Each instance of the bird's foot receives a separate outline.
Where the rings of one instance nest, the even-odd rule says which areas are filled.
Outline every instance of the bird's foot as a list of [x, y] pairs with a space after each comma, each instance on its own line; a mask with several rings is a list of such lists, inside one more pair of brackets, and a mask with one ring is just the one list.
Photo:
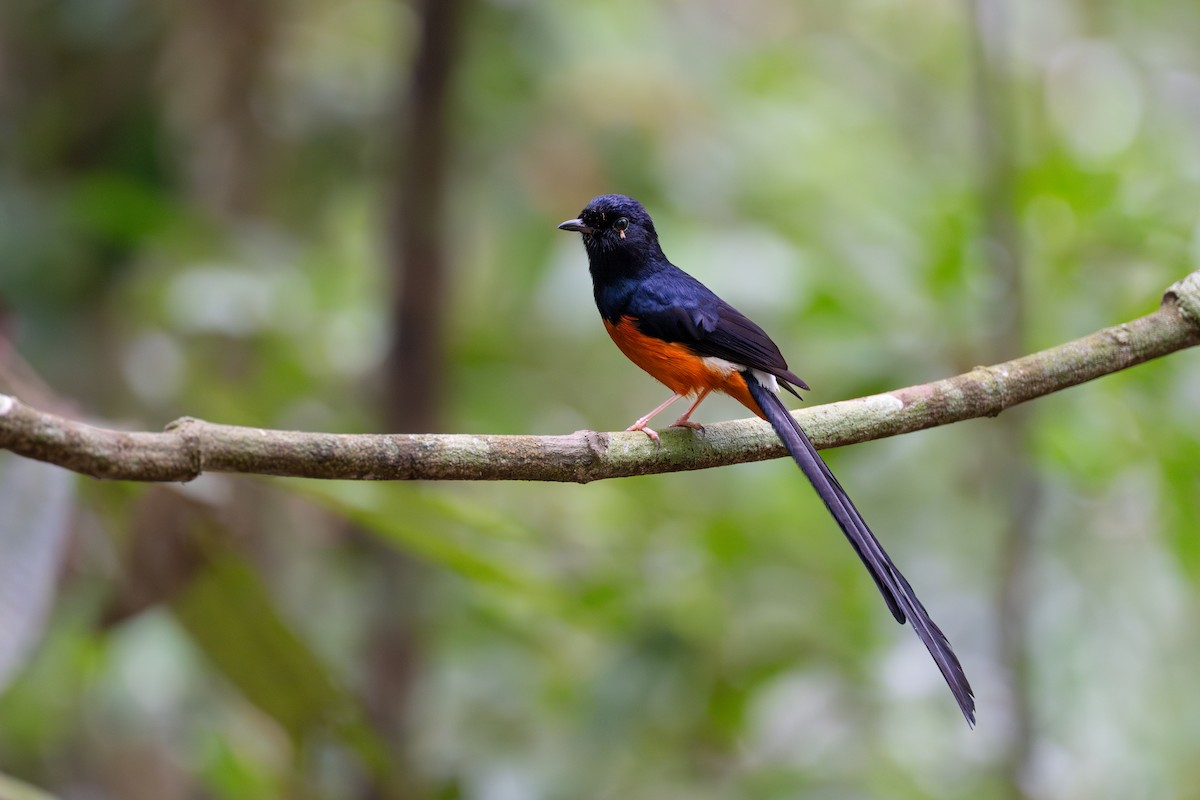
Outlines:
[[703, 436], [705, 433], [705, 429], [703, 425], [699, 423], [690, 420], [685, 417], [681, 417], [670, 425], [670, 427], [683, 428], [687, 428], [697, 432]]
[[642, 431], [655, 443], [657, 447], [661, 448], [661, 441], [658, 433], [647, 426], [647, 420], [641, 420], [628, 427], [626, 431]]

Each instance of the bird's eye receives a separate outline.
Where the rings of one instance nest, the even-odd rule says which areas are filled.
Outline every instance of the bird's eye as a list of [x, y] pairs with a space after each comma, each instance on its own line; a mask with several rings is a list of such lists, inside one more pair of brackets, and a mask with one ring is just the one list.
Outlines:
[[621, 233], [622, 233], [629, 227], [629, 219], [626, 217], [619, 217], [613, 224], [614, 229]]

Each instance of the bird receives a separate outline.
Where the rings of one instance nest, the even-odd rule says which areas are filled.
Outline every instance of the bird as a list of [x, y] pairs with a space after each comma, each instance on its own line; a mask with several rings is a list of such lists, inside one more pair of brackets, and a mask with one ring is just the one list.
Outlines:
[[652, 219], [641, 203], [625, 195], [609, 194], [593, 198], [577, 217], [560, 223], [558, 229], [581, 234], [592, 280], [594, 299], [605, 329], [624, 356], [673, 392], [668, 399], [628, 427], [628, 431], [642, 431], [661, 448], [660, 436], [648, 425], [653, 418], [681, 398], [692, 398], [690, 406], [671, 426], [702, 432], [704, 427], [690, 418], [711, 392], [728, 394], [770, 425], [815, 490], [869, 572], [897, 623], [910, 624], [941, 672], [969, 726], [975, 727], [974, 692], [946, 636], [936, 625], [903, 574], [897, 568], [848, 495], [779, 396], [780, 387], [802, 400], [798, 390], [810, 387], [790, 370], [779, 348], [763, 329], [689, 274], [670, 262], [663, 251]]

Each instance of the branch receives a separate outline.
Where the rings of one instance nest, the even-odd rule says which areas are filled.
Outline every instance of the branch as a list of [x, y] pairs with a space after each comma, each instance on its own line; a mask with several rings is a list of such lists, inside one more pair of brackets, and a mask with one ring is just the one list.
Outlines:
[[[704, 436], [685, 430], [666, 430], [659, 450], [640, 432], [599, 433], [585, 430], [563, 436], [436, 434], [353, 435], [270, 430], [222, 425], [186, 417], [168, 425], [164, 433], [124, 432], [95, 427], [38, 410], [0, 394], [0, 448], [97, 478], [143, 481], [189, 481], [206, 471], [330, 479], [379, 480], [522, 480], [574, 482], [708, 468], [784, 456], [783, 447], [767, 424], [754, 418], [708, 425]], [[943, 380], [798, 411], [796, 417], [819, 448], [863, 442], [983, 416], [995, 416], [1007, 408], [1200, 343], [1200, 274], [1198, 270], [1169, 288], [1158, 311], [1047, 350]]]

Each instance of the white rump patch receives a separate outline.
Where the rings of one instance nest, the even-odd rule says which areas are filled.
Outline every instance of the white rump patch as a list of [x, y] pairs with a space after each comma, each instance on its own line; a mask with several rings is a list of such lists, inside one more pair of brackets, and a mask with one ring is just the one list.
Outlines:
[[770, 390], [774, 393], [778, 394], [779, 390], [777, 379], [774, 375], [758, 370], [752, 370], [753, 375], [761, 385]]
[[[706, 365], [715, 370], [719, 370], [728, 373], [745, 371], [747, 366], [716, 357], [704, 357], [703, 360]], [[778, 383], [775, 376], [763, 371], [755, 369], [751, 373], [759, 384], [777, 394], [778, 390]]]
[[727, 373], [738, 372], [745, 370], [745, 366], [721, 358], [708, 356], [702, 359], [705, 365], [713, 369]]

